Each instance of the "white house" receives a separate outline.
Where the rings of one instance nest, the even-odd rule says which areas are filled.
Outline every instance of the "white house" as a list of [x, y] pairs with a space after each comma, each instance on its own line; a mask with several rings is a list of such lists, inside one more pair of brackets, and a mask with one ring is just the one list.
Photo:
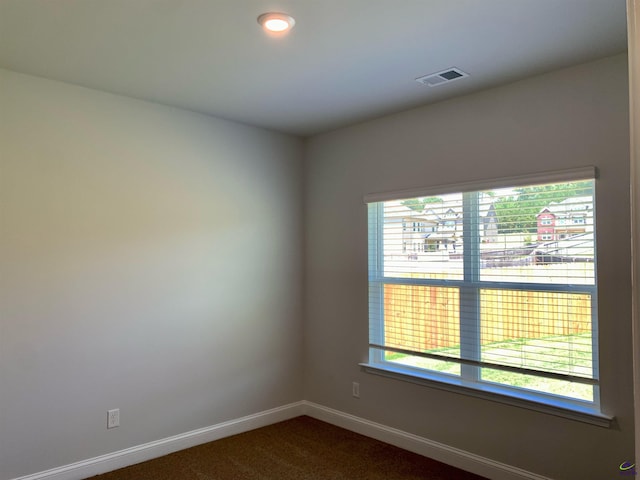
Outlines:
[[560, 202], [552, 202], [541, 210], [537, 216], [537, 235], [538, 241], [544, 241], [561, 240], [569, 237], [575, 235], [589, 232], [593, 232], [593, 196], [574, 196], [566, 199]]
[[[444, 250], [456, 251], [462, 248], [463, 219], [462, 212], [462, 195], [456, 195], [437, 203], [427, 203], [422, 211], [417, 211], [409, 207], [402, 201], [385, 202], [385, 214], [384, 219], [385, 237], [392, 240], [385, 242], [385, 255], [407, 254], [413, 258], [422, 253]], [[496, 211], [491, 197], [483, 195], [479, 206], [480, 220], [480, 238], [483, 243], [492, 243], [496, 241], [498, 230]]]

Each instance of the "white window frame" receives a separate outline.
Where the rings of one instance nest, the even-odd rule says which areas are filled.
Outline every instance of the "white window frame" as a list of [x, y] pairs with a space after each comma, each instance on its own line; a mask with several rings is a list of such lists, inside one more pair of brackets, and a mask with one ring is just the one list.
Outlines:
[[[426, 385], [437, 388], [462, 392], [471, 395], [567, 417], [607, 427], [611, 425], [612, 418], [600, 412], [599, 379], [599, 365], [597, 353], [597, 270], [594, 286], [569, 287], [562, 285], [563, 291], [573, 291], [592, 294], [592, 323], [594, 347], [593, 352], [594, 401], [590, 402], [486, 382], [480, 379], [481, 362], [461, 362], [461, 376], [450, 375], [424, 369], [405, 366], [385, 360], [383, 351], [378, 347], [370, 347], [369, 362], [361, 364], [367, 372]], [[397, 279], [384, 277], [383, 254], [383, 214], [380, 202], [404, 198], [411, 198], [450, 193], [464, 192], [464, 210], [477, 209], [477, 197], [468, 193], [495, 188], [510, 187], [596, 178], [595, 167], [580, 168], [547, 174], [500, 179], [423, 189], [414, 189], [401, 192], [387, 192], [365, 196], [365, 202], [369, 205], [369, 228], [376, 228], [379, 233], [369, 236], [369, 296], [377, 299], [378, 311], [369, 311], [370, 326], [376, 322], [383, 322], [375, 327], [384, 332], [384, 308], [383, 293], [384, 285], [398, 283], [437, 286], [458, 286], [462, 295], [473, 303], [473, 297], [478, 299], [480, 290], [486, 288], [499, 288], [528, 290], [539, 289], [553, 291], [558, 285], [538, 283], [534, 284], [510, 282], [506, 285], [498, 285], [490, 281], [479, 281], [479, 272], [474, 272], [471, 262], [465, 262], [465, 279], [461, 281], [420, 279]], [[471, 216], [465, 215], [464, 222], [465, 236], [479, 235], [478, 227], [469, 225]], [[464, 248], [465, 255], [473, 256], [473, 245], [479, 245], [480, 238], [470, 239], [469, 248]], [[478, 352], [467, 352], [468, 356], [479, 359], [479, 345]]]

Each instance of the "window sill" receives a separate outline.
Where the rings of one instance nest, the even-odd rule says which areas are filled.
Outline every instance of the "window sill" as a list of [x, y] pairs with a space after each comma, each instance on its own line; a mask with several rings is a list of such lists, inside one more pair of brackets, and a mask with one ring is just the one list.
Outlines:
[[428, 372], [418, 375], [414, 372], [389, 365], [362, 363], [360, 365], [364, 372], [447, 391], [471, 396], [556, 416], [562, 417], [610, 429], [614, 417], [606, 415], [595, 409], [575, 403], [568, 400], [548, 398], [542, 398], [522, 392], [517, 392], [511, 389], [496, 387], [489, 384], [471, 387], [463, 384], [459, 379], [443, 377], [435, 375], [431, 376]]

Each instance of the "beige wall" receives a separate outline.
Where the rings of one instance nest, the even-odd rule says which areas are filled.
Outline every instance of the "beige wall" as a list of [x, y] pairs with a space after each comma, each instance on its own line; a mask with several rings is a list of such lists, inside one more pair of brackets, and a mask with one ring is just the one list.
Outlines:
[[[0, 263], [0, 476], [3, 480], [56, 467], [301, 400], [301, 142], [293, 138], [184, 111], [0, 70]], [[121, 408], [121, 428], [106, 431], [106, 410]]]
[[[464, 97], [342, 129], [309, 139], [305, 158], [306, 284], [305, 311], [305, 399], [556, 479], [611, 478], [618, 476], [618, 464], [634, 457], [630, 293], [630, 272], [628, 88], [626, 55], [620, 55]], [[588, 165], [597, 165], [601, 175], [597, 183], [601, 392], [603, 411], [616, 417], [613, 427], [608, 429], [533, 411], [363, 373], [357, 364], [367, 360], [367, 243], [366, 212], [363, 194], [549, 171]], [[351, 381], [360, 381], [360, 400], [351, 397]]]

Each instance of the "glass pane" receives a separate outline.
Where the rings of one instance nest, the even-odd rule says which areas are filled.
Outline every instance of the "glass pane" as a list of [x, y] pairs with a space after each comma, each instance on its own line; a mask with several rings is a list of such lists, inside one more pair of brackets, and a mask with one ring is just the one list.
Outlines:
[[480, 193], [480, 214], [479, 223], [481, 244], [480, 251], [481, 280], [503, 282], [577, 284], [595, 285], [594, 266], [595, 254], [593, 180], [502, 189]]
[[383, 206], [384, 228], [384, 273], [386, 277], [404, 278], [463, 279], [462, 236], [463, 232], [462, 217], [462, 194], [445, 195], [384, 202]]
[[482, 289], [480, 294], [481, 310], [481, 334], [482, 360], [505, 365], [587, 377], [592, 377], [591, 299], [589, 294]]
[[498, 370], [483, 368], [481, 375], [483, 381], [540, 392], [581, 400], [592, 402], [594, 401], [594, 386], [583, 384], [554, 379], [544, 378], [531, 375], [526, 375]]
[[[593, 348], [591, 318], [591, 297], [587, 294], [483, 289], [480, 294], [481, 310], [481, 361], [504, 365], [589, 378], [593, 377]], [[584, 399], [587, 391], [593, 393], [593, 387], [557, 380], [551, 380], [528, 375], [484, 369], [482, 375], [484, 380], [515, 386], [531, 388], [549, 393], [560, 394]]]
[[385, 354], [385, 361], [396, 363], [400, 365], [433, 371], [439, 373], [460, 376], [461, 372], [461, 367], [459, 363], [432, 359], [387, 351]]
[[[385, 284], [384, 289], [384, 345], [410, 351], [429, 353], [459, 358], [460, 354], [459, 300], [459, 292], [457, 288], [452, 288], [406, 285], [393, 285]], [[386, 360], [398, 363], [450, 373], [459, 374], [459, 366], [448, 362], [412, 356], [402, 353], [386, 352]]]

